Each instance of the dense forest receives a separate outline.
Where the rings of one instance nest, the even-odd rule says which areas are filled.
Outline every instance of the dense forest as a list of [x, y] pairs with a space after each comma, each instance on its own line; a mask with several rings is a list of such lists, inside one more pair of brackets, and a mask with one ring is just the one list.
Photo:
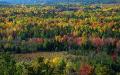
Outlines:
[[0, 44], [0, 48], [5, 51], [10, 51], [19, 53], [24, 52], [40, 51], [40, 50], [44, 51], [45, 50], [53, 50], [57, 51], [62, 50], [81, 49], [92, 49], [92, 50], [100, 48], [102, 49], [105, 45], [107, 53], [108, 52], [112, 52], [114, 47], [114, 49], [119, 49], [120, 29], [119, 31], [120, 25], [119, 27], [120, 21], [120, 13], [119, 15], [120, 10], [120, 6], [118, 5], [106, 5], [100, 6], [96, 5], [86, 6], [72, 6], [68, 8], [70, 9], [66, 8], [69, 6], [61, 6], [57, 5], [59, 6], [23, 6], [9, 7], [1, 8], [0, 11], [0, 18], [0, 38], [1, 42]]
[[[0, 6], [0, 75], [120, 75], [120, 4], [93, 4], [89, 5], [71, 4], [70, 5], [66, 4], [59, 4], [57, 5], [6, 5]], [[31, 53], [37, 53], [40, 52], [49, 52], [47, 53], [59, 52], [63, 53], [63, 55], [57, 56], [48, 55], [49, 59], [45, 56], [41, 57], [42, 53], [38, 55], [40, 57], [35, 57], [35, 59], [31, 60], [31, 58], [35, 56]], [[17, 55], [22, 54], [26, 56], [21, 56], [23, 60], [19, 60], [17, 56]], [[30, 53], [31, 57], [30, 58], [28, 53]]]

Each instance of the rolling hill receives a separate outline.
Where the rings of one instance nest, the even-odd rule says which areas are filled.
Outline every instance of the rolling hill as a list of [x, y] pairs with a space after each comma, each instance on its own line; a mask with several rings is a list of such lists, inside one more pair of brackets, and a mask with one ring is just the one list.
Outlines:
[[35, 3], [39, 4], [37, 3], [41, 4], [39, 3], [45, 3], [49, 4], [51, 3], [55, 3], [58, 2], [56, 3], [61, 2], [65, 3], [69, 1], [69, 2], [74, 3], [72, 2], [76, 3], [74, 2], [79, 3], [88, 4], [101, 3], [120, 3], [120, 0], [1, 0], [2, 2], [6, 2], [14, 4], [37, 4]]

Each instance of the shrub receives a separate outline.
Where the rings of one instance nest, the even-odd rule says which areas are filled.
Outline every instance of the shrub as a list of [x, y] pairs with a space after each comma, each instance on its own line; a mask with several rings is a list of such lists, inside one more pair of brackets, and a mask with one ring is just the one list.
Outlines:
[[97, 52], [99, 52], [100, 48], [101, 50], [104, 44], [103, 39], [102, 39], [98, 37], [94, 38], [92, 38], [91, 41], [92, 45], [95, 47]]
[[50, 51], [55, 50], [55, 40], [50, 39], [52, 40], [48, 39], [44, 41], [46, 42], [43, 43], [43, 49], [46, 50]]
[[28, 75], [28, 69], [27, 68], [30, 64], [31, 63], [21, 62], [17, 62], [16, 65], [16, 75]]
[[37, 44], [33, 42], [31, 43], [24, 41], [23, 40], [19, 46], [21, 54], [22, 53], [33, 52], [37, 51]]
[[76, 45], [81, 46], [83, 42], [82, 39], [83, 41], [82, 37], [78, 37], [74, 39], [74, 41]]
[[104, 39], [104, 47], [106, 48], [106, 52], [109, 54], [111, 54], [114, 50], [116, 47], [116, 45], [117, 39], [111, 38], [108, 38]]
[[93, 73], [93, 67], [87, 64], [83, 64], [85, 65], [81, 65], [80, 70], [80, 75], [92, 75]]
[[95, 74], [98, 75], [110, 75], [110, 71], [109, 67], [105, 66], [106, 65], [97, 64], [95, 68]]
[[38, 59], [32, 62], [30, 66], [27, 67], [28, 73], [28, 75], [53, 75], [54, 73], [54, 68], [51, 67], [49, 63], [44, 63], [45, 59], [43, 57], [39, 57]]
[[15, 67], [16, 62], [15, 61], [9, 53], [0, 53], [0, 75], [16, 75], [16, 65]]

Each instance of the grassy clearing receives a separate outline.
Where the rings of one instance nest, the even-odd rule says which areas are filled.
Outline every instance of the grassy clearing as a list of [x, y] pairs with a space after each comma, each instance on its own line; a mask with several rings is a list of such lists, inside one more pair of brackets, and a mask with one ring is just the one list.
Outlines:
[[48, 59], [56, 57], [64, 57], [66, 54], [66, 52], [33, 52], [35, 53], [31, 53], [19, 54], [15, 54], [15, 59], [18, 61], [30, 61], [35, 59], [39, 57], [43, 57]]

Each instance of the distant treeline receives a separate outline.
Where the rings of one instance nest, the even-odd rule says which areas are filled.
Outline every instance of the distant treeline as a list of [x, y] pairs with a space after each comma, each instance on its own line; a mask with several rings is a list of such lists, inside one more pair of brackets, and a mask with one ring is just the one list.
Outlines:
[[120, 3], [120, 0], [54, 0], [48, 1], [50, 0], [46, 1], [48, 0], [45, 1], [49, 4], [52, 3], [60, 3], [58, 2], [65, 3], [69, 3], [67, 2], [72, 3], [76, 3], [89, 4], [98, 4], [99, 3], [106, 4], [119, 3]]
[[69, 3], [76, 4], [74, 3], [88, 4], [97, 4], [102, 3], [103, 4], [107, 4], [120, 3], [120, 0], [28, 0], [30, 1], [24, 0], [16, 0], [12, 1], [7, 0], [3, 1], [0, 1], [0, 5], [4, 5], [2, 4], [6, 5], [11, 4], [53, 4], [66, 3], [64, 4]]

